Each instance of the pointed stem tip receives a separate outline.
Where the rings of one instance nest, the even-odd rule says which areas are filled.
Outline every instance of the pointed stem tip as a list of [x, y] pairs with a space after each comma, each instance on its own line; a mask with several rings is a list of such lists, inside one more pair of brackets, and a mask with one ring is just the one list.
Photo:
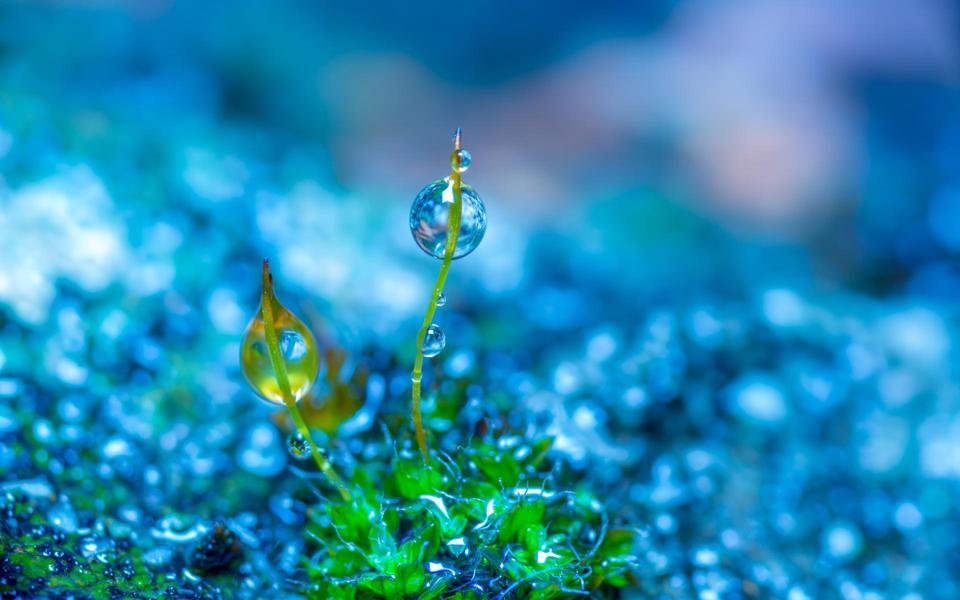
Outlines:
[[453, 138], [454, 150], [460, 150], [462, 147], [461, 143], [461, 139], [462, 135], [461, 128], [458, 127], [455, 131]]
[[262, 275], [262, 279], [263, 289], [265, 290], [269, 289], [272, 285], [272, 275], [269, 269], [269, 260], [266, 258], [263, 259]]

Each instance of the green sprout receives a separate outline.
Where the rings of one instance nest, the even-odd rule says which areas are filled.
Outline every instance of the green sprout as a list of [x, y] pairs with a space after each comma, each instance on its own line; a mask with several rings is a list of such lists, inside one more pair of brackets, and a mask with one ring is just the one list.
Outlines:
[[468, 155], [463, 152], [461, 131], [458, 127], [453, 138], [454, 151], [451, 155], [451, 172], [448, 185], [452, 192], [452, 202], [448, 202], [446, 238], [443, 247], [442, 264], [428, 304], [416, 342], [416, 351], [412, 375], [412, 419], [414, 423], [417, 443], [425, 462], [429, 463], [429, 455], [425, 430], [422, 422], [421, 403], [421, 391], [424, 356], [424, 344], [433, 321], [455, 253], [460, 234], [463, 199], [463, 186], [461, 173], [469, 163]]
[[267, 259], [263, 261], [262, 282], [262, 296], [259, 310], [247, 327], [241, 346], [241, 368], [248, 382], [258, 394], [269, 401], [285, 406], [292, 418], [296, 428], [309, 446], [311, 455], [321, 472], [347, 501], [352, 495], [331, 464], [321, 453], [298, 406], [298, 401], [308, 393], [318, 375], [320, 360], [315, 339], [307, 326], [297, 317], [280, 303], [275, 294]]
[[[417, 450], [409, 439], [393, 442], [397, 427], [382, 426], [385, 440], [365, 439], [363, 459], [352, 467], [349, 490], [311, 439], [310, 424], [330, 433], [363, 401], [347, 382], [338, 382], [333, 372], [345, 357], [328, 351], [329, 415], [306, 401], [321, 366], [317, 343], [305, 324], [277, 301], [266, 261], [263, 272], [263, 295], [260, 309], [247, 330], [241, 350], [242, 371], [253, 388], [267, 400], [286, 407], [319, 468], [341, 495], [310, 506], [305, 537], [313, 551], [303, 558], [310, 583], [306, 591], [308, 598], [353, 600], [379, 598], [390, 600], [448, 598], [467, 600], [486, 598], [531, 598], [543, 600], [583, 596], [613, 596], [616, 589], [634, 584], [636, 536], [634, 530], [612, 524], [601, 502], [583, 485], [564, 489], [556, 466], [547, 460], [551, 439], [528, 440], [505, 430], [488, 430], [454, 446], [442, 440], [430, 454], [421, 413], [423, 359], [438, 355], [444, 344], [443, 332], [433, 322], [453, 260], [469, 254], [482, 239], [487, 221], [480, 196], [460, 178], [471, 161], [455, 132], [451, 175], [427, 185], [418, 195], [411, 212], [411, 228], [419, 246], [442, 263], [418, 337], [412, 379], [412, 412]], [[453, 397], [443, 411], [453, 422], [462, 402]]]

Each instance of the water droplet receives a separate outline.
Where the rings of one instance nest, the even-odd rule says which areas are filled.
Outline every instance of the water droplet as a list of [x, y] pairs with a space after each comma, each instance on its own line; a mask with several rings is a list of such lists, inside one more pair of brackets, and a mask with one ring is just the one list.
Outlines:
[[105, 443], [101, 450], [102, 456], [107, 459], [118, 458], [132, 455], [133, 453], [131, 446], [126, 440], [120, 437], [113, 437]]
[[[438, 180], [424, 187], [417, 196], [412, 206], [410, 214], [410, 228], [416, 242], [421, 249], [438, 259], [443, 259], [446, 247], [450, 208], [454, 200], [453, 186], [450, 178]], [[466, 184], [462, 184], [461, 189], [462, 204], [461, 209], [461, 223], [453, 258], [457, 259], [472, 253], [483, 239], [486, 228], [486, 209], [480, 197], [474, 189]]]
[[177, 543], [184, 543], [196, 541], [210, 529], [203, 523], [195, 522], [189, 517], [175, 513], [162, 518], [150, 532], [155, 539], [160, 539]]
[[298, 460], [304, 460], [310, 457], [311, 450], [309, 442], [305, 439], [303, 435], [298, 432], [292, 432], [287, 439], [287, 447], [288, 451], [292, 457]]
[[[280, 304], [274, 296], [273, 308], [274, 318], [281, 353], [294, 399], [298, 400], [307, 394], [317, 377], [320, 366], [320, 357], [315, 339], [310, 331], [303, 322]], [[283, 398], [277, 382], [266, 341], [262, 305], [253, 320], [248, 324], [241, 346], [241, 365], [245, 378], [257, 394], [269, 401], [283, 405]]]
[[555, 558], [561, 558], [561, 555], [555, 553], [550, 550], [545, 551], [541, 550], [537, 554], [537, 560], [538, 564], [544, 564], [548, 559]]
[[655, 525], [660, 532], [670, 536], [677, 531], [677, 520], [669, 513], [660, 513], [655, 520]]
[[151, 486], [155, 486], [159, 484], [161, 480], [161, 476], [160, 472], [155, 466], [150, 466], [145, 469], [144, 474], [144, 481], [147, 485]]
[[23, 494], [29, 497], [36, 498], [51, 498], [54, 494], [54, 490], [50, 483], [46, 480], [41, 478], [34, 478], [36, 479], [13, 481], [0, 484], [0, 492], [6, 492]]
[[472, 155], [465, 149], [459, 149], [461, 150], [456, 150], [452, 153], [450, 158], [451, 166], [454, 170], [458, 170], [462, 173], [468, 170], [472, 161]]
[[441, 563], [435, 562], [428, 562], [427, 565], [428, 571], [431, 573], [445, 572], [455, 576], [457, 574], [456, 570], [446, 566]]
[[147, 551], [143, 555], [143, 560], [149, 565], [155, 567], [162, 567], [169, 563], [173, 558], [174, 554], [171, 548], [164, 546], [160, 546]]
[[70, 503], [62, 499], [50, 509], [47, 516], [52, 526], [67, 533], [71, 533], [77, 530], [78, 524], [76, 515]]
[[789, 409], [782, 388], [775, 378], [762, 374], [746, 374], [727, 388], [728, 404], [733, 412], [745, 421], [763, 425], [775, 425], [783, 422], [788, 415]]
[[719, 562], [719, 555], [713, 548], [707, 547], [700, 547], [691, 551], [690, 559], [693, 564], [699, 567], [706, 568], [716, 566]]
[[528, 487], [526, 488], [514, 488], [513, 493], [519, 497], [541, 497], [547, 499], [554, 497], [557, 493], [534, 487]]
[[902, 531], [913, 530], [919, 528], [923, 523], [923, 515], [914, 503], [908, 502], [903, 502], [897, 508], [894, 514], [894, 520], [896, 527]]
[[12, 410], [4, 406], [0, 406], [0, 433], [5, 433], [15, 431], [19, 429], [19, 425], [16, 413]]
[[445, 347], [446, 342], [445, 335], [441, 328], [435, 324], [431, 324], [428, 329], [424, 338], [422, 350], [425, 357], [431, 357], [437, 356]]
[[446, 545], [449, 550], [454, 556], [458, 557], [462, 555], [467, 550], [467, 546], [464, 537], [459, 537], [449, 541]]
[[262, 477], [270, 477], [282, 471], [287, 461], [282, 446], [282, 441], [273, 425], [259, 424], [250, 429], [244, 437], [242, 442], [237, 451], [237, 461], [242, 468], [249, 472]]
[[859, 529], [854, 524], [844, 521], [839, 521], [830, 525], [822, 534], [822, 543], [826, 551], [833, 557], [841, 561], [847, 561], [857, 556], [861, 551], [863, 544], [863, 537]]
[[449, 518], [449, 514], [445, 505], [444, 500], [436, 496], [428, 495], [421, 495], [419, 498], [430, 502], [439, 509], [442, 514], [444, 518]]
[[41, 418], [36, 420], [33, 425], [33, 434], [36, 441], [42, 444], [52, 444], [55, 440], [55, 433], [49, 420]]
[[437, 308], [441, 308], [445, 306], [447, 302], [447, 300], [445, 294], [441, 292], [438, 297], [437, 300], [436, 304]]
[[495, 502], [492, 498], [487, 502], [485, 514], [485, 518], [478, 524], [472, 529], [479, 531], [486, 529], [491, 524], [491, 520], [494, 514], [495, 510]]
[[86, 558], [91, 558], [96, 557], [103, 560], [103, 555], [111, 550], [111, 541], [94, 535], [82, 537], [77, 544], [81, 553]]

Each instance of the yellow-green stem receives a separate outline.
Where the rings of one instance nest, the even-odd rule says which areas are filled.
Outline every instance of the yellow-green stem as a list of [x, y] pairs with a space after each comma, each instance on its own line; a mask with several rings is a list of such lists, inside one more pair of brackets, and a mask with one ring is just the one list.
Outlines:
[[433, 322], [439, 297], [442, 292], [448, 275], [460, 232], [462, 197], [461, 189], [462, 183], [459, 152], [461, 148], [460, 131], [458, 130], [454, 138], [453, 167], [450, 178], [453, 191], [453, 201], [448, 209], [448, 234], [441, 266], [422, 325], [417, 337], [416, 352], [412, 377], [412, 416], [414, 423], [417, 442], [425, 462], [429, 464], [429, 455], [421, 411], [421, 391], [422, 371], [424, 359], [423, 348], [428, 329]]
[[309, 445], [312, 457], [320, 470], [339, 492], [344, 500], [350, 501], [351, 496], [347, 488], [328, 460], [321, 454], [297, 405], [292, 393], [288, 377], [280, 348], [274, 319], [272, 281], [269, 272], [268, 263], [264, 260], [263, 277], [262, 308], [265, 336], [268, 352], [277, 382], [285, 404], [293, 419], [297, 429]]

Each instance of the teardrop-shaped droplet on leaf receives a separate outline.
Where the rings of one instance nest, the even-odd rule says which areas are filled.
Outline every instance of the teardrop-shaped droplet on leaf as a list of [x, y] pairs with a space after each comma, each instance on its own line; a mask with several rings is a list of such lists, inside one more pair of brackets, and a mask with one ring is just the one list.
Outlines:
[[[320, 356], [315, 338], [305, 324], [279, 302], [274, 294], [269, 276], [264, 277], [264, 300], [270, 302], [280, 359], [284, 368], [293, 401], [298, 400], [307, 394], [318, 376], [320, 365]], [[246, 380], [257, 394], [271, 402], [284, 405], [284, 393], [269, 352], [263, 303], [262, 301], [256, 315], [247, 326], [241, 345], [240, 355], [241, 367]]]

